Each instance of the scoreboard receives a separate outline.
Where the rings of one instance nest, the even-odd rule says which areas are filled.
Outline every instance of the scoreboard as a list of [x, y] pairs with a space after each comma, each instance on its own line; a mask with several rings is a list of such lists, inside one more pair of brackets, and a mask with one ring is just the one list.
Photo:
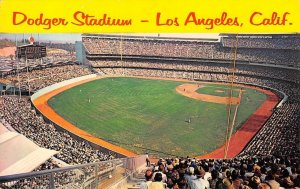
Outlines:
[[31, 45], [26, 45], [17, 47], [17, 51], [16, 52], [17, 58], [34, 59], [38, 59], [44, 57], [46, 57], [46, 48], [45, 46], [30, 44]]

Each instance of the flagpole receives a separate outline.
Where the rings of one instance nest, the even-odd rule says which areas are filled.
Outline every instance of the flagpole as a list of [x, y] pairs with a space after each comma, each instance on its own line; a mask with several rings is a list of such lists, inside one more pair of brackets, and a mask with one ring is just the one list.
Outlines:
[[[16, 38], [16, 54], [17, 68], [17, 77], [19, 89], [19, 103], [21, 99], [21, 88], [20, 84], [19, 69], [19, 63], [18, 54], [18, 50], [17, 37]], [[23, 35], [24, 37], [24, 34]]]

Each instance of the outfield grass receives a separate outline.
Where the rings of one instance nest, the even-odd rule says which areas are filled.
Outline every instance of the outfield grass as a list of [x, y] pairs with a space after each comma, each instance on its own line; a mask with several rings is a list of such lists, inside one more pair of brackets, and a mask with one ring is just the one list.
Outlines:
[[[215, 149], [223, 144], [226, 127], [227, 116], [226, 105], [199, 101], [177, 94], [175, 88], [185, 82], [129, 78], [104, 78], [80, 85], [65, 91], [50, 99], [48, 103], [55, 111], [67, 120], [82, 129], [96, 136], [138, 153], [144, 153], [146, 148], [178, 155], [184, 156], [188, 155], [193, 156], [207, 153]], [[239, 109], [237, 124], [243, 123], [260, 105], [267, 98], [266, 95], [252, 89], [245, 88], [243, 94], [242, 103]], [[226, 86], [211, 84], [204, 84], [206, 87], [199, 89], [201, 92], [210, 94], [216, 90], [226, 90]], [[191, 117], [191, 123], [186, 122]]]

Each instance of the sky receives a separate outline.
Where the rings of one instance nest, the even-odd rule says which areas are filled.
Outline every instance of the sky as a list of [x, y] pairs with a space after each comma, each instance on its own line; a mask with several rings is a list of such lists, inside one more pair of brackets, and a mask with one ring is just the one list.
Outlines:
[[[50, 42], [48, 41], [55, 42], [66, 43], [66, 42], [70, 43], [74, 43], [76, 41], [81, 41], [81, 34], [32, 34], [28, 33], [24, 34], [6, 34], [0, 33], [0, 40], [3, 39], [9, 39], [15, 41], [17, 37], [18, 42], [19, 41], [24, 39], [28, 39], [30, 36], [34, 36], [35, 41], [46, 42]], [[122, 33], [122, 35], [127, 35], [144, 36], [154, 36], [167, 37], [194, 38], [209, 38], [218, 39], [220, 34], [216, 33], [209, 33], [211, 34], [205, 33], [159, 33], [161, 34], [155, 33]], [[120, 33], [112, 33], [110, 34], [117, 35], [121, 35]], [[110, 33], [105, 33], [108, 34]]]
[[38, 34], [5, 34], [1, 33], [0, 35], [0, 39], [6, 39], [15, 40], [17, 37], [17, 40], [23, 40], [23, 38], [27, 39], [31, 36], [35, 37], [35, 41], [39, 41], [40, 40], [42, 42], [50, 41], [57, 42], [70, 42], [74, 43], [76, 41], [81, 41], [81, 34]]
[[[0, 40], [2, 39], [6, 39], [15, 40], [17, 37], [17, 40], [23, 40], [24, 38], [27, 39], [31, 36], [35, 37], [35, 41], [48, 42], [50, 41], [55, 42], [63, 42], [61, 43], [69, 42], [73, 43], [76, 41], [81, 41], [81, 34], [30, 34], [6, 34], [0, 33]], [[159, 34], [162, 37], [174, 37], [195, 38], [214, 38], [214, 39], [218, 38], [218, 33], [213, 34], [203, 33], [186, 33], [182, 34], [176, 33], [169, 34], [171, 33], [163, 33]], [[121, 35], [127, 35], [148, 36], [158, 36], [158, 34], [159, 33], [146, 33], [148, 34], [142, 33], [124, 33]], [[116, 35], [116, 33], [113, 34]]]

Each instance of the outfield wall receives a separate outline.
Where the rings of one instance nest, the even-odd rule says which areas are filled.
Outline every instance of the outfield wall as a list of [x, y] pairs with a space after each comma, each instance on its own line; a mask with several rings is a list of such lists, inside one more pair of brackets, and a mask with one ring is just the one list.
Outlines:
[[68, 80], [63, 81], [49, 86], [39, 90], [31, 96], [31, 100], [32, 102], [38, 98], [39, 97], [46, 94], [46, 93], [50, 93], [49, 92], [57, 89], [68, 85], [77, 82], [82, 81], [88, 79], [95, 78], [98, 76], [95, 74], [90, 74], [92, 75], [88, 75], [80, 77], [75, 78]]

